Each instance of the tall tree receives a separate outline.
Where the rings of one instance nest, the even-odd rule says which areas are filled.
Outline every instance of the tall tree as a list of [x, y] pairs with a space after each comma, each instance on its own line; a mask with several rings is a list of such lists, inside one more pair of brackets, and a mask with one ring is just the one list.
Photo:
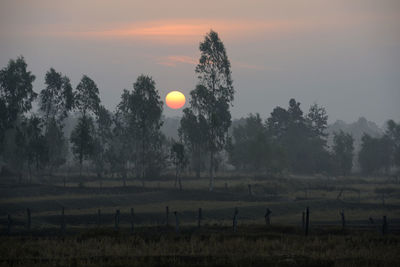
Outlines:
[[100, 105], [99, 92], [98, 88], [94, 81], [88, 77], [89, 76], [84, 75], [81, 80], [76, 89], [74, 100], [74, 108], [81, 113], [78, 123], [74, 129], [71, 133], [70, 139], [73, 145], [73, 152], [78, 159], [80, 164], [80, 175], [81, 177], [83, 160], [89, 158], [92, 154], [94, 150], [94, 134], [95, 134], [93, 121], [92, 114], [97, 114]]
[[338, 164], [339, 169], [341, 174], [345, 176], [350, 173], [353, 165], [354, 138], [353, 138], [351, 134], [345, 133], [342, 131], [338, 132], [340, 133], [334, 133], [333, 144], [333, 149], [335, 158]]
[[66, 159], [67, 145], [63, 132], [63, 121], [68, 116], [68, 112], [73, 108], [73, 93], [69, 78], [51, 68], [46, 74], [45, 79], [46, 88], [41, 91], [39, 97], [40, 100], [39, 105], [40, 111], [44, 114], [45, 134], [48, 148], [49, 170], [50, 176], [53, 170], [53, 169], [64, 163]]
[[195, 71], [198, 76], [199, 83], [191, 93], [191, 107], [198, 115], [202, 115], [206, 119], [207, 125], [208, 149], [210, 153], [210, 162], [209, 166], [210, 178], [209, 190], [212, 191], [214, 186], [214, 172], [215, 156], [225, 145], [228, 139], [228, 129], [231, 124], [231, 116], [229, 108], [233, 101], [234, 97], [234, 90], [231, 75], [231, 66], [223, 43], [216, 32], [211, 30], [205, 37], [204, 41], [200, 43], [199, 47], [201, 54], [198, 65], [196, 67]]
[[38, 96], [33, 90], [32, 84], [36, 77], [27, 70], [27, 64], [22, 56], [14, 60], [9, 60], [7, 67], [0, 70], [0, 155], [2, 150], [2, 146], [4, 141], [4, 135], [7, 129], [14, 128], [17, 118], [22, 114], [28, 111], [32, 108], [32, 101]]
[[145, 75], [140, 75], [133, 85], [133, 91], [131, 92], [124, 90], [120, 104], [118, 106], [118, 110], [122, 117], [122, 122], [130, 135], [134, 138], [134, 144], [130, 143], [135, 152], [136, 169], [139, 170], [139, 165], [143, 186], [147, 176], [154, 175], [158, 175], [164, 163], [164, 157], [162, 151], [162, 146], [164, 138], [160, 130], [162, 123], [161, 117], [163, 109], [163, 103], [160, 98], [158, 91], [156, 89], [154, 80], [150, 77]]
[[95, 127], [94, 148], [94, 152], [92, 158], [96, 168], [98, 178], [101, 180], [103, 172], [104, 172], [107, 152], [109, 150], [112, 136], [112, 126], [113, 122], [112, 119], [112, 115], [104, 106], [100, 106], [97, 113], [96, 123]]

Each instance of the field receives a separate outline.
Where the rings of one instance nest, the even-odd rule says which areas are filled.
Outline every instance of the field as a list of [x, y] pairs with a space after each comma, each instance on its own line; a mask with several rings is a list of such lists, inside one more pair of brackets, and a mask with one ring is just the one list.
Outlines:
[[[396, 180], [378, 177], [334, 177], [312, 176], [260, 177], [252, 175], [237, 175], [228, 174], [216, 178], [216, 186], [213, 192], [208, 191], [208, 180], [204, 178], [184, 177], [182, 192], [175, 188], [172, 176], [146, 182], [144, 188], [141, 181], [129, 179], [124, 187], [121, 180], [106, 178], [100, 182], [88, 176], [83, 184], [79, 184], [77, 178], [69, 177], [64, 187], [63, 178], [59, 176], [47, 182], [28, 184], [17, 184], [5, 181], [0, 187], [0, 265], [25, 266], [37, 265], [42, 266], [163, 266], [199, 266], [206, 265], [229, 266], [243, 266], [249, 264], [260, 266], [389, 266], [400, 265], [400, 187]], [[310, 224], [309, 235], [305, 236], [302, 224], [302, 214], [307, 206], [310, 211]], [[232, 231], [232, 223], [235, 206], [238, 210], [237, 232]], [[271, 210], [271, 225], [266, 225], [264, 216], [267, 207]], [[31, 229], [27, 230], [27, 207], [31, 212]], [[116, 210], [120, 211], [118, 229], [114, 228]], [[382, 234], [383, 216], [387, 217], [386, 235]], [[201, 227], [198, 228], [198, 208], [202, 209]], [[343, 209], [345, 218], [345, 227], [343, 230], [340, 213]], [[167, 205], [170, 212], [167, 227], [166, 210]], [[176, 225], [175, 210], [179, 223], [177, 230]], [[60, 216], [64, 206], [65, 217]], [[383, 193], [387, 187], [394, 188]], [[65, 221], [65, 230], [60, 228]], [[129, 213], [134, 209], [134, 217]]]

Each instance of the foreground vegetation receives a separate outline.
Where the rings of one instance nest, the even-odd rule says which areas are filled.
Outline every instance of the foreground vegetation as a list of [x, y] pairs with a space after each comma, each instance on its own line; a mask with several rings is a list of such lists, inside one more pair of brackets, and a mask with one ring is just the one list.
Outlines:
[[260, 227], [247, 225], [240, 228], [237, 233], [233, 233], [230, 228], [213, 226], [201, 229], [191, 228], [183, 228], [179, 234], [175, 233], [173, 229], [149, 227], [138, 228], [135, 234], [130, 234], [129, 230], [124, 229], [117, 233], [110, 229], [84, 230], [63, 236], [39, 233], [23, 236], [0, 237], [0, 266], [7, 266], [144, 266], [250, 266], [398, 266], [400, 262], [400, 235], [382, 236], [376, 233], [359, 231], [343, 232], [334, 228], [329, 230], [313, 229], [319, 233], [305, 237], [293, 227]]
[[[397, 181], [379, 177], [339, 177], [303, 176], [269, 177], [227, 174], [216, 178], [215, 188], [213, 192], [208, 191], [208, 178], [182, 177], [182, 191], [175, 187], [175, 180], [173, 176], [146, 182], [143, 188], [141, 180], [128, 179], [125, 183], [121, 180], [108, 178], [102, 179], [102, 188], [96, 177], [86, 177], [82, 185], [79, 175], [68, 177], [64, 188], [62, 176], [53, 177], [50, 183], [23, 184], [3, 183], [0, 188], [0, 266], [200, 266], [204, 265], [225, 266], [342, 266], [396, 266], [400, 264], [399, 250], [400, 246], [400, 186]], [[302, 228], [302, 213], [306, 207], [310, 207], [310, 234], [306, 237]], [[235, 206], [239, 211], [237, 232], [233, 232], [232, 220]], [[32, 211], [32, 225], [30, 230], [26, 229], [26, 208]], [[381, 234], [383, 214], [388, 217], [388, 234]], [[266, 208], [271, 209], [271, 225], [267, 227], [264, 218]], [[115, 210], [121, 211], [119, 230], [115, 229]], [[62, 231], [61, 207], [65, 208], [66, 230]], [[347, 225], [342, 230], [340, 213], [344, 209]], [[7, 214], [11, 214], [12, 230], [7, 234]], [[198, 229], [198, 207], [203, 209], [201, 227]], [[133, 233], [131, 229], [130, 208], [135, 210]], [[178, 214], [180, 230], [176, 233], [174, 211]], [[381, 191], [389, 186], [392, 190], [386, 194], [384, 203]], [[169, 207], [169, 226], [166, 226], [165, 206]], [[97, 213], [101, 209], [101, 221], [99, 225]], [[251, 195], [247, 188], [251, 184]]]

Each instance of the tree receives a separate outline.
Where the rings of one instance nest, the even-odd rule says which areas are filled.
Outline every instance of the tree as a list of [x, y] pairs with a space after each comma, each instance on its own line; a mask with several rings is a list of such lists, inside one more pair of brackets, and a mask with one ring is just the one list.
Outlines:
[[358, 160], [360, 164], [361, 169], [363, 173], [369, 175], [378, 173], [383, 171], [388, 174], [393, 161], [392, 162], [393, 148], [393, 144], [388, 136], [384, 136], [380, 138], [376, 138], [372, 137], [367, 134], [364, 134], [361, 140], [361, 148], [358, 155]]
[[179, 184], [179, 189], [182, 190], [181, 175], [182, 172], [185, 168], [187, 164], [187, 160], [185, 152], [185, 148], [183, 144], [174, 141], [171, 147], [171, 152], [170, 157], [174, 166], [175, 166], [175, 186], [176, 188], [178, 182]]
[[90, 111], [92, 113], [96, 113], [100, 105], [99, 92], [98, 88], [94, 81], [88, 77], [89, 76], [84, 75], [81, 80], [76, 89], [74, 101], [74, 107], [80, 112], [83, 117], [87, 115]]
[[269, 137], [266, 128], [263, 123], [259, 114], [254, 115], [250, 114], [245, 120], [245, 124], [234, 128], [233, 131], [233, 142], [231, 142], [228, 150], [230, 161], [237, 169], [241, 169], [259, 171], [262, 169], [266, 170], [271, 154], [271, 147]]
[[308, 173], [313, 173], [316, 169], [316, 145], [319, 145], [314, 138], [315, 134], [313, 134], [307, 119], [303, 117], [303, 112], [300, 107], [300, 103], [294, 99], [290, 99], [288, 108], [286, 109], [280, 107], [276, 107], [271, 114], [271, 115], [267, 120], [267, 127], [272, 136], [273, 140], [284, 150], [289, 168], [290, 169], [295, 172]]
[[40, 100], [39, 105], [40, 110], [44, 113], [44, 120], [47, 126], [54, 119], [57, 123], [61, 123], [68, 115], [68, 113], [73, 107], [74, 102], [72, 88], [69, 78], [65, 76], [51, 68], [46, 74], [45, 79], [46, 88], [41, 91], [39, 97]]
[[400, 168], [400, 123], [396, 123], [395, 121], [391, 120], [390, 119], [387, 123], [387, 128], [385, 134], [386, 137], [391, 141], [393, 148], [393, 154], [392, 158], [394, 165]]
[[72, 109], [74, 102], [72, 88], [69, 78], [51, 68], [46, 74], [45, 79], [46, 88], [41, 91], [39, 97], [39, 109], [44, 115], [45, 135], [48, 148], [49, 170], [51, 176], [53, 169], [65, 163], [67, 151], [67, 143], [63, 133], [63, 121], [68, 116], [68, 112]]
[[95, 133], [93, 119], [88, 116], [83, 116], [78, 119], [78, 123], [71, 133], [70, 140], [72, 144], [72, 149], [73, 153], [78, 160], [80, 165], [80, 177], [82, 177], [82, 168], [83, 160], [89, 159], [93, 155], [94, 149], [94, 137]]
[[27, 64], [22, 56], [14, 60], [11, 59], [6, 67], [0, 70], [0, 151], [1, 153], [6, 130], [14, 128], [18, 117], [32, 108], [32, 101], [36, 98], [37, 94], [33, 90], [32, 84], [36, 77], [29, 71], [27, 71]]
[[48, 160], [48, 148], [45, 137], [43, 133], [43, 121], [38, 117], [33, 115], [29, 118], [25, 118], [21, 124], [18, 128], [18, 132], [16, 136], [16, 142], [22, 156], [22, 161], [27, 163], [28, 167], [30, 181], [32, 181], [32, 165], [34, 166], [37, 172]]
[[204, 164], [204, 157], [207, 146], [207, 122], [204, 116], [203, 117], [200, 113], [197, 117], [190, 108], [185, 108], [183, 111], [183, 115], [181, 119], [179, 128], [178, 130], [179, 136], [188, 149], [191, 155], [191, 159], [190, 162], [191, 166], [195, 171], [197, 178], [200, 178], [200, 174]]
[[225, 145], [228, 138], [227, 134], [229, 126], [231, 125], [231, 116], [229, 108], [234, 98], [234, 90], [231, 75], [230, 63], [226, 53], [225, 48], [217, 33], [211, 30], [205, 37], [204, 41], [200, 43], [199, 47], [201, 54], [198, 65], [196, 67], [195, 71], [198, 75], [199, 83], [191, 93], [191, 109], [195, 112], [196, 116], [203, 115], [207, 123], [208, 150], [210, 153], [210, 164], [209, 168], [210, 174], [210, 183], [209, 188], [212, 192], [214, 185], [214, 160], [215, 154], [219, 152]]
[[[118, 109], [118, 113], [120, 117], [120, 123], [124, 130], [130, 137], [126, 139], [132, 149], [129, 157], [134, 160], [136, 169], [139, 172], [139, 165], [143, 186], [146, 177], [152, 175], [158, 175], [165, 164], [165, 157], [163, 153], [162, 146], [165, 139], [160, 130], [162, 123], [161, 117], [163, 109], [163, 103], [160, 98], [158, 91], [156, 89], [154, 80], [150, 77], [145, 75], [140, 75], [133, 85], [133, 91], [124, 90]], [[122, 131], [121, 137], [127, 136]]]
[[345, 133], [342, 131], [338, 132], [340, 133], [334, 133], [333, 144], [333, 149], [335, 158], [338, 164], [339, 169], [342, 175], [346, 176], [349, 172], [350, 174], [353, 164], [353, 154], [354, 148], [353, 143], [354, 145], [354, 140], [351, 134]]
[[102, 177], [102, 173], [104, 172], [107, 152], [110, 148], [110, 145], [112, 137], [112, 130], [111, 128], [113, 123], [112, 119], [112, 115], [104, 106], [100, 106], [97, 113], [95, 132], [94, 143], [94, 152], [92, 156], [94, 164], [95, 164], [98, 178], [101, 179]]
[[71, 133], [70, 139], [73, 145], [72, 151], [78, 159], [80, 164], [80, 177], [82, 172], [82, 164], [84, 159], [88, 159], [94, 151], [94, 137], [95, 133], [93, 120], [91, 116], [93, 114], [97, 114], [99, 108], [100, 102], [99, 96], [99, 91], [95, 82], [88, 77], [89, 76], [84, 75], [81, 80], [76, 89], [74, 101], [74, 108], [80, 112], [81, 116], [78, 121], [78, 123], [74, 129]]

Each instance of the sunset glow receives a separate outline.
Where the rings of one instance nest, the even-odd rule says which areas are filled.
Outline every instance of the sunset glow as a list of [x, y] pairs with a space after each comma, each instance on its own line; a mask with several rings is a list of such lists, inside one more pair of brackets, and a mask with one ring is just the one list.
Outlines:
[[185, 97], [181, 92], [177, 91], [172, 91], [168, 93], [166, 97], [166, 102], [167, 106], [173, 109], [179, 109], [183, 107], [185, 103]]

